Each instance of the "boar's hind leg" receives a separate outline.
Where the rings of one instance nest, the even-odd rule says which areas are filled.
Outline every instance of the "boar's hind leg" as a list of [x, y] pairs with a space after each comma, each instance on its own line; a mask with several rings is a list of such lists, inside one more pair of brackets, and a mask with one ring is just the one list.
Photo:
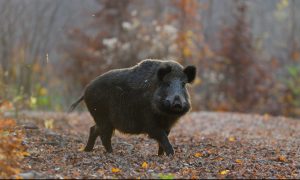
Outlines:
[[[164, 151], [162, 145], [161, 147], [160, 143], [158, 143], [159, 147], [158, 151], [158, 155], [163, 155]], [[167, 130], [166, 132], [165, 130], [167, 137], [169, 135], [170, 131], [171, 130]]]
[[166, 153], [168, 155], [174, 155], [174, 151], [172, 146], [169, 141], [167, 135], [165, 131], [161, 129], [154, 129], [153, 131], [152, 129], [150, 133], [149, 131], [149, 136], [154, 139], [158, 141], [159, 144], [163, 149]]
[[101, 127], [100, 136], [101, 140], [103, 145], [108, 153], [111, 153], [112, 152], [111, 139], [113, 132], [114, 129], [113, 128], [111, 125], [106, 125], [105, 127], [104, 125], [102, 129]]
[[84, 150], [85, 151], [87, 152], [92, 151], [97, 137], [99, 136], [99, 127], [98, 129], [97, 125], [95, 125], [91, 127], [90, 130], [89, 138], [86, 146]]
[[111, 139], [113, 131], [113, 130], [112, 126], [108, 125], [102, 126], [100, 127], [96, 125], [95, 125], [91, 127], [90, 130], [89, 138], [86, 146], [84, 150], [85, 151], [87, 152], [92, 151], [93, 148], [95, 144], [95, 142], [98, 136], [100, 136], [102, 143], [105, 148], [107, 152], [112, 152]]

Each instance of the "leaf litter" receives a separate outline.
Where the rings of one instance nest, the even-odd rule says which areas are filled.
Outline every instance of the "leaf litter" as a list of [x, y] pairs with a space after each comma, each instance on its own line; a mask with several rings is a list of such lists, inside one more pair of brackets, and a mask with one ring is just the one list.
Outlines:
[[[89, 127], [94, 124], [88, 113], [73, 113], [69, 114], [44, 112], [23, 112], [18, 119], [18, 123], [22, 125], [28, 123], [35, 124], [38, 128], [23, 128], [27, 135], [23, 143], [26, 144], [28, 153], [22, 161], [21, 171], [24, 175], [33, 172], [31, 178], [137, 178], [190, 178], [194, 179], [201, 178], [300, 178], [300, 120], [269, 116], [266, 122], [266, 116], [251, 114], [247, 115], [236, 113], [215, 113], [209, 112], [191, 113], [182, 118], [170, 133], [170, 141], [173, 145], [176, 155], [172, 157], [164, 156], [157, 156], [158, 147], [156, 142], [145, 135], [126, 135], [116, 131], [112, 139], [113, 154], [106, 153], [98, 138], [93, 152], [85, 153], [83, 149], [87, 140]], [[50, 119], [54, 121], [49, 125], [45, 126], [45, 121]]]

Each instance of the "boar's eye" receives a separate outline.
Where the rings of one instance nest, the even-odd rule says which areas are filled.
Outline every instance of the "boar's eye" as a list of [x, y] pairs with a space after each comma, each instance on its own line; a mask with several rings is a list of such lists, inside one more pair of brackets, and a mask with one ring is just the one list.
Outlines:
[[181, 82], [183, 83], [181, 84], [183, 88], [185, 87], [186, 83], [185, 82]]

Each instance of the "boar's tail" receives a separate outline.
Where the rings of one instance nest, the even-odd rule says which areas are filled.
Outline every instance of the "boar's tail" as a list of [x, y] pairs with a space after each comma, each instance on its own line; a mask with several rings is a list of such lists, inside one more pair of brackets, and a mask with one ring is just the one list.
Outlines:
[[68, 113], [72, 112], [80, 102], [84, 99], [84, 95], [83, 95], [77, 99], [71, 106], [68, 111]]

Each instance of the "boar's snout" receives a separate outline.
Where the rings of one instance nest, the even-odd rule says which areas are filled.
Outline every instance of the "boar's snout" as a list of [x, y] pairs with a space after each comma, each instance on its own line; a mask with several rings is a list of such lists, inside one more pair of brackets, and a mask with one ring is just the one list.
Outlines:
[[171, 110], [176, 111], [182, 111], [183, 105], [181, 101], [179, 96], [177, 94], [174, 98], [172, 103], [171, 104], [171, 108], [170, 106]]
[[189, 109], [189, 104], [183, 99], [185, 98], [182, 98], [178, 95], [176, 95], [172, 98], [167, 98], [167, 99], [163, 101], [163, 105], [165, 109], [167, 109], [173, 113], [179, 114], [187, 112]]

